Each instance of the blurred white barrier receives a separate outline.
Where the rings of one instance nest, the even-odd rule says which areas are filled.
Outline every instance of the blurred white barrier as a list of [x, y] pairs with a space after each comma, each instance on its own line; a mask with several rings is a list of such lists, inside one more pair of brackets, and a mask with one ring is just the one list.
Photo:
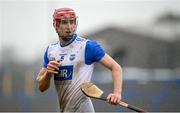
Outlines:
[[[180, 79], [180, 71], [173, 70], [167, 69], [154, 69], [138, 68], [126, 67], [124, 68], [123, 69], [123, 80], [132, 80], [148, 82], [149, 81], [164, 81]], [[112, 82], [111, 73], [110, 71], [104, 70], [106, 71], [101, 71], [95, 72], [92, 79], [94, 82], [101, 83], [108, 83]]]

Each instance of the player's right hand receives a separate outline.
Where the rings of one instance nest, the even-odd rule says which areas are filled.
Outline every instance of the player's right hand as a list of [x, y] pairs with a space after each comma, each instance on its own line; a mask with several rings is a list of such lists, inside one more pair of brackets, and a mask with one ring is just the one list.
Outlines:
[[47, 66], [47, 73], [56, 74], [58, 74], [59, 68], [60, 64], [61, 65], [60, 61], [54, 60], [55, 61], [50, 61]]

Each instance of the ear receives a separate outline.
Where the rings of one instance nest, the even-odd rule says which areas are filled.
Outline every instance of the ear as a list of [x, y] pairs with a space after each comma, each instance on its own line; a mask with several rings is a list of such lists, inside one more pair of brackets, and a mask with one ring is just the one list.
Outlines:
[[78, 16], [76, 16], [76, 27], [78, 24]]
[[53, 20], [53, 24], [54, 28], [56, 28], [60, 26], [60, 24], [57, 20]]
[[56, 32], [57, 34], [58, 32], [57, 33], [56, 21], [53, 20], [53, 26]]
[[76, 33], [78, 24], [78, 16], [76, 16], [76, 23], [74, 31], [74, 33]]
[[56, 22], [57, 21], [53, 20], [53, 25], [55, 29], [56, 27]]

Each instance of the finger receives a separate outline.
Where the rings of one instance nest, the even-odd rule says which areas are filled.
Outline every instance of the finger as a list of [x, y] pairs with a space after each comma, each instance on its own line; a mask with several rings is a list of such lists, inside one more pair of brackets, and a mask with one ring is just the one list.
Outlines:
[[119, 97], [117, 100], [117, 102], [118, 104], [121, 100]]
[[48, 65], [47, 69], [53, 71], [56, 69], [54, 68], [53, 68], [49, 66]]
[[49, 73], [58, 74], [58, 72], [57, 71], [47, 70]]
[[58, 66], [62, 65], [61, 64], [60, 60], [57, 60], [57, 61]]
[[115, 103], [115, 97], [113, 95], [111, 102], [114, 103]]
[[110, 102], [111, 94], [109, 94], [107, 98], [107, 101]]
[[111, 102], [114, 103], [115, 99], [112, 95], [111, 98]]
[[116, 96], [114, 99], [114, 103], [118, 103], [118, 98]]
[[60, 66], [61, 62], [60, 64], [60, 61], [50, 61], [49, 64], [56, 65], [56, 66]]
[[107, 98], [108, 101], [110, 99], [110, 95], [108, 95]]
[[50, 72], [54, 72], [52, 73], [57, 72], [54, 74], [58, 74], [58, 71], [53, 68], [49, 67], [47, 67], [47, 70]]
[[120, 103], [121, 99], [120, 97], [117, 97], [116, 103], [118, 103], [116, 104]]
[[49, 64], [48, 63], [48, 67], [53, 68], [55, 71], [55, 69], [58, 70], [60, 69], [55, 65]]
[[60, 60], [57, 60], [58, 63], [60, 63]]

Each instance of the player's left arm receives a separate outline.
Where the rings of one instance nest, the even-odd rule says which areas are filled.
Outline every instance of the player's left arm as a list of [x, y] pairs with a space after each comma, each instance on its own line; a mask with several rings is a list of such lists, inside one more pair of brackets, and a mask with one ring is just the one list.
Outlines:
[[122, 69], [120, 65], [110, 56], [107, 54], [105, 54], [103, 58], [99, 61], [99, 63], [112, 71], [112, 76], [114, 84], [114, 86], [113, 93], [110, 93], [107, 98], [109, 102], [114, 103], [112, 104], [116, 104], [119, 103], [121, 99], [122, 85]]

